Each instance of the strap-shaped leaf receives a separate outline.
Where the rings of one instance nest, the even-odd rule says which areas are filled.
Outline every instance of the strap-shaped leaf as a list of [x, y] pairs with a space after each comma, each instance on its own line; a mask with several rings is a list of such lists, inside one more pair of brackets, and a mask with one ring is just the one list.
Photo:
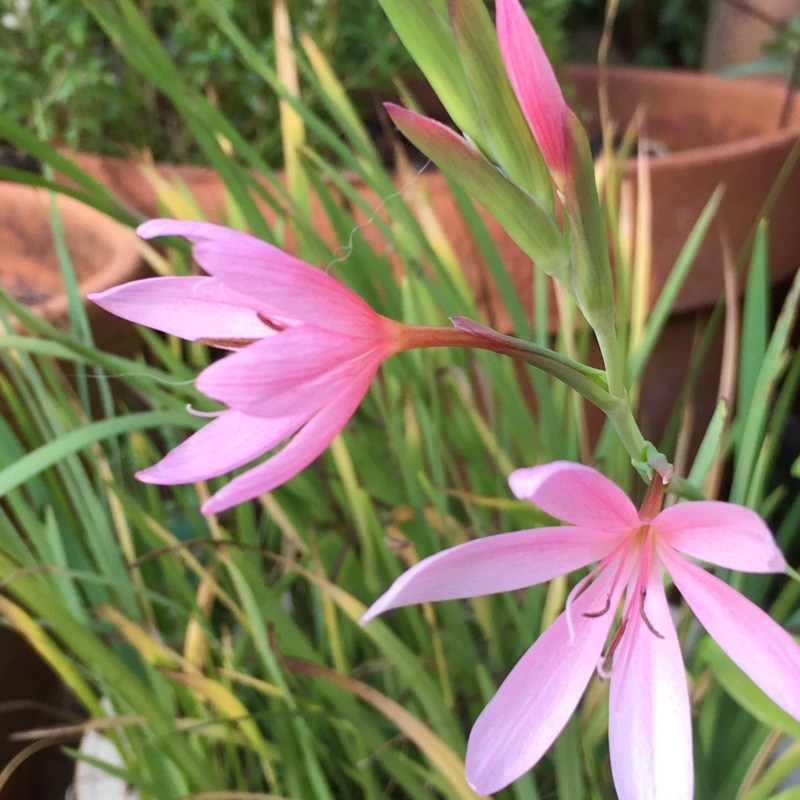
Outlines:
[[582, 313], [593, 328], [597, 329], [597, 323], [614, 319], [615, 297], [604, 222], [600, 206], [592, 156], [585, 129], [573, 112], [569, 111], [567, 115], [568, 144], [571, 167], [568, 173], [565, 188], [565, 204], [570, 224], [573, 254], [571, 282]]
[[528, 194], [505, 177], [500, 171], [453, 131], [444, 125], [393, 104], [386, 104], [387, 111], [402, 133], [449, 177], [457, 182], [498, 220], [516, 243], [544, 270], [569, 288], [567, 271], [568, 255], [562, 238], [552, 217]]
[[549, 172], [529, 125], [525, 119], [510, 82], [501, 56], [495, 28], [482, 0], [448, 0], [450, 20], [466, 78], [474, 96], [490, 155], [512, 181], [532, 194], [542, 206], [549, 210], [553, 209], [553, 191]]
[[457, 127], [468, 135], [482, 150], [486, 149], [480, 118], [458, 54], [454, 35], [449, 22], [446, 0], [378, 0], [398, 36], [434, 90]]

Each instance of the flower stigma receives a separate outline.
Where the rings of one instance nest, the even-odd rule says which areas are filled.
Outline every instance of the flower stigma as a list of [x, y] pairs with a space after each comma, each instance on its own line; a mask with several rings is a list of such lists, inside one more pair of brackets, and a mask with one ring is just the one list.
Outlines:
[[[611, 599], [623, 573], [636, 564], [637, 573], [634, 585], [627, 594], [632, 598], [638, 597], [636, 608], [646, 628], [659, 639], [664, 639], [664, 635], [657, 630], [648, 617], [645, 606], [648, 578], [651, 569], [654, 544], [656, 533], [649, 523], [661, 510], [664, 493], [664, 484], [660, 474], [654, 473], [638, 513], [642, 524], [632, 529], [622, 542], [592, 570], [576, 584], [569, 594], [565, 606], [571, 642], [573, 638], [573, 629], [570, 614], [570, 605], [613, 560], [617, 559], [616, 571], [604, 605], [600, 610], [582, 613], [583, 617], [600, 618], [611, 610]], [[597, 668], [601, 679], [609, 678], [614, 655], [628, 626], [634, 603], [626, 598], [621, 617]]]

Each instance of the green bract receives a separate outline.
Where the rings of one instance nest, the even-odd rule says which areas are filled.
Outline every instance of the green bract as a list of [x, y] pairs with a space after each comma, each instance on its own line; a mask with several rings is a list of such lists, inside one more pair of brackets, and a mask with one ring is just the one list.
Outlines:
[[405, 136], [419, 149], [433, 160], [442, 171], [458, 183], [496, 217], [516, 243], [545, 271], [562, 282], [566, 282], [567, 254], [562, 237], [550, 215], [528, 194], [513, 183], [462, 138], [444, 125], [388, 103], [387, 108], [394, 122]]
[[482, 0], [450, 0], [449, 7], [451, 21], [459, 54], [470, 88], [475, 99], [484, 134], [489, 148], [488, 155], [500, 166], [508, 178], [534, 196], [540, 205], [549, 211], [553, 209], [553, 193], [549, 173], [533, 136], [523, 116], [508, 79], [500, 54], [495, 29]]

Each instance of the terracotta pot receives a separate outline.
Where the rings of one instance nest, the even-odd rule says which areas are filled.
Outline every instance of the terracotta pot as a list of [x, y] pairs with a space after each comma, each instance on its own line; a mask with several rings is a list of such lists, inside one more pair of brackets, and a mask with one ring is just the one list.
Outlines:
[[[650, 177], [652, 201], [652, 254], [650, 280], [651, 305], [661, 291], [682, 248], [707, 201], [718, 186], [725, 187], [719, 210], [704, 240], [674, 308], [676, 315], [712, 306], [723, 292], [723, 264], [720, 234], [724, 232], [735, 256], [743, 247], [780, 172], [800, 134], [800, 93], [793, 92], [791, 112], [783, 129], [777, 127], [786, 98], [784, 88], [761, 80], [730, 80], [697, 72], [614, 67], [606, 70], [611, 120], [623, 132], [637, 112], [645, 114], [647, 138], [665, 147], [665, 154], [650, 157]], [[796, 220], [800, 199], [800, 166], [794, 167], [769, 218], [770, 271], [773, 285], [792, 276], [800, 264], [800, 227]], [[565, 73], [566, 82], [573, 88], [572, 103], [592, 134], [600, 131], [598, 104], [599, 70], [594, 66], [571, 66]], [[533, 296], [533, 282], [527, 259], [514, 247], [500, 251], [522, 298]], [[623, 168], [622, 180], [630, 184], [635, 209], [637, 178], [637, 159], [630, 159]], [[492, 231], [495, 242], [502, 245], [502, 240]]]
[[[639, 413], [646, 436], [658, 442], [683, 381], [696, 326], [704, 324], [713, 305], [723, 293], [723, 265], [721, 233], [727, 237], [735, 256], [741, 251], [780, 172], [800, 134], [800, 95], [792, 92], [790, 112], [782, 129], [777, 128], [787, 96], [784, 87], [761, 80], [732, 80], [693, 72], [610, 68], [606, 71], [611, 117], [623, 131], [639, 108], [645, 110], [647, 138], [665, 145], [667, 154], [650, 159], [652, 227], [651, 303], [658, 296], [683, 245], [707, 200], [719, 185], [726, 187], [719, 210], [698, 252], [686, 282], [676, 301], [674, 316], [665, 329], [643, 378]], [[797, 223], [797, 209], [800, 205], [800, 167], [794, 167], [768, 219], [770, 281], [774, 287], [791, 278], [800, 266], [800, 227]], [[703, 431], [715, 407], [722, 349], [721, 332], [712, 346], [694, 393], [692, 409], [698, 434]], [[599, 130], [597, 104], [598, 70], [594, 67], [574, 67], [567, 74], [576, 91], [576, 107], [582, 109], [590, 127]], [[637, 163], [633, 158], [624, 167], [623, 179], [629, 181], [635, 192]]]
[[[756, 222], [763, 205], [800, 134], [800, 93], [793, 93], [791, 111], [782, 130], [777, 127], [787, 94], [782, 87], [756, 79], [734, 80], [688, 71], [609, 68], [606, 73], [611, 117], [623, 131], [638, 110], [644, 110], [647, 138], [665, 147], [667, 154], [650, 158], [653, 227], [652, 290], [658, 294], [704, 205], [718, 185], [726, 187], [717, 216], [699, 251], [687, 284], [677, 299], [676, 313], [715, 303], [724, 288], [720, 230], [728, 236], [734, 255], [739, 253]], [[770, 258], [773, 281], [778, 282], [792, 275], [800, 264], [800, 228], [797, 224], [797, 209], [800, 204], [800, 168], [794, 168], [769, 218]], [[576, 90], [577, 107], [584, 110], [590, 129], [599, 129], [597, 104], [598, 70], [593, 67], [573, 67], [567, 77]], [[625, 165], [623, 178], [636, 185], [636, 162], [632, 159]]]
[[[21, 184], [0, 182], [0, 282], [9, 293], [52, 324], [65, 325], [67, 318], [67, 303], [50, 223], [50, 192]], [[58, 195], [56, 200], [64, 232], [65, 244], [75, 270], [81, 295], [100, 290], [143, 276], [146, 272], [134, 233], [101, 213], [69, 197]], [[96, 342], [105, 349], [126, 350], [119, 336], [130, 328], [114, 323], [115, 318], [102, 312], [93, 304], [88, 304], [89, 315]]]
[[87, 152], [73, 152], [64, 150], [64, 154], [71, 158], [84, 171], [104, 186], [132, 210], [147, 218], [159, 216], [159, 202], [155, 186], [157, 181], [164, 181], [171, 187], [186, 186], [207, 219], [216, 221], [221, 218], [226, 205], [224, 185], [213, 167], [162, 163], [152, 164], [148, 162]]
[[[140, 166], [131, 161], [89, 153], [76, 153], [70, 155], [80, 167], [110, 190], [123, 202], [146, 217], [154, 217], [162, 213], [155, 184], [161, 180], [172, 186], [184, 186], [189, 189], [197, 205], [208, 220], [218, 221], [223, 218], [226, 205], [225, 186], [212, 168], [198, 166], [163, 164]], [[488, 271], [468, 225], [464, 220], [444, 177], [434, 167], [429, 167], [415, 178], [411, 187], [405, 178], [397, 178], [396, 184], [406, 197], [416, 190], [429, 198], [436, 216], [447, 233], [457, 259], [474, 289], [483, 317], [499, 327], [508, 327], [509, 321], [504, 311], [498, 311], [499, 298], [492, 285], [486, 286]], [[526, 275], [521, 280], [530, 284], [531, 263], [529, 258], [521, 251], [492, 216], [478, 205], [478, 212], [512, 275]], [[353, 215], [358, 232], [374, 250], [385, 252], [385, 241], [365, 214], [356, 210]], [[312, 213], [315, 228], [333, 249], [341, 246], [318, 200], [312, 196]], [[371, 208], [382, 209], [385, 201], [355, 177], [352, 182]], [[268, 204], [257, 198], [256, 202], [270, 224], [275, 220], [275, 212]], [[346, 205], [347, 201], [340, 197], [341, 204]], [[385, 209], [379, 212], [386, 219]]]

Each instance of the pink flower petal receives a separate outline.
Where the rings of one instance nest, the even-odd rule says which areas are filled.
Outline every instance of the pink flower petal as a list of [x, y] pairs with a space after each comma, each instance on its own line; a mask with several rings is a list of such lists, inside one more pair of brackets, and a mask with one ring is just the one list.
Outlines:
[[509, 477], [509, 484], [513, 492], [518, 498], [528, 500], [546, 513], [565, 522], [578, 526], [611, 532], [622, 532], [641, 524], [635, 506], [620, 488], [605, 476], [590, 467], [566, 461], [558, 461], [547, 464], [515, 470]]
[[631, 605], [629, 621], [613, 660], [609, 701], [609, 738], [612, 772], [619, 800], [692, 800], [694, 787], [692, 741], [689, 696], [680, 647], [665, 597], [660, 563], [656, 562], [651, 569], [644, 608], [651, 626], [665, 638], [658, 638], [646, 625], [639, 611], [639, 600], [629, 592], [627, 603]]
[[750, 509], [730, 503], [715, 501], [695, 501], [675, 505], [664, 510], [655, 517], [651, 524], [664, 541], [676, 549], [698, 559], [738, 571], [751, 572], [784, 572], [786, 563], [769, 529], [760, 516]]
[[701, 624], [735, 663], [777, 704], [796, 719], [800, 721], [800, 648], [791, 635], [763, 611], [724, 582], [683, 558], [662, 543], [660, 554], [676, 586]]
[[543, 582], [585, 566], [604, 557], [618, 543], [619, 535], [572, 527], [552, 527], [498, 534], [460, 544], [426, 558], [402, 574], [392, 585], [367, 611], [360, 620], [362, 624], [389, 609], [416, 603], [463, 598], [519, 589]]
[[476, 721], [468, 741], [465, 766], [468, 783], [479, 794], [491, 794], [508, 785], [533, 766], [549, 748], [572, 714], [594, 671], [604, 645], [624, 583], [618, 582], [619, 587], [610, 599], [610, 610], [599, 617], [585, 617], [584, 613], [593, 613], [604, 607], [612, 584], [614, 568], [612, 563], [572, 604], [570, 610], [574, 633], [571, 640], [565, 613], [560, 615], [518, 662]]
[[341, 336], [306, 325], [301, 325], [269, 339], [257, 342], [207, 367], [197, 378], [196, 385], [204, 394], [226, 405], [253, 416], [274, 417], [290, 414], [316, 411], [357, 375], [365, 370], [374, 372], [376, 364], [389, 355], [369, 341]]
[[107, 311], [124, 319], [189, 340], [205, 338], [238, 339], [262, 338], [273, 335], [275, 331], [258, 319], [258, 309], [249, 298], [233, 291], [217, 279], [206, 277], [157, 277], [130, 282], [101, 292], [87, 295], [91, 300]]
[[252, 417], [233, 410], [226, 410], [171, 451], [159, 462], [137, 473], [136, 477], [143, 482], [158, 484], [179, 484], [203, 480], [223, 474], [244, 465], [270, 450], [293, 433], [307, 421], [307, 415], [294, 415], [282, 418], [264, 418]]
[[497, 31], [501, 54], [514, 92], [545, 160], [550, 169], [564, 175], [568, 170], [568, 153], [566, 135], [566, 117], [568, 108], [550, 63], [531, 24], [518, 0], [497, 0], [496, 6], [497, 20]]
[[[175, 236], [185, 238], [194, 245], [193, 254], [198, 246], [209, 244], [216, 245], [223, 251], [227, 248], [232, 252], [244, 254], [255, 261], [267, 262], [272, 270], [288, 271], [300, 279], [320, 271], [279, 248], [249, 234], [215, 223], [175, 219], [154, 219], [141, 224], [135, 232], [141, 237], [147, 239], [165, 236]], [[215, 271], [223, 275], [225, 271], [224, 259], [220, 259], [220, 263], [215, 264]]]
[[220, 512], [275, 488], [288, 480], [310, 464], [323, 452], [353, 414], [366, 393], [376, 370], [377, 364], [374, 370], [360, 375], [340, 394], [329, 399], [327, 405], [319, 412], [277, 453], [265, 461], [233, 479], [204, 503], [201, 510], [208, 514]]
[[184, 237], [193, 243], [193, 258], [208, 272], [259, 304], [298, 320], [310, 321], [317, 326], [356, 336], [372, 336], [388, 322], [378, 315], [358, 296], [330, 275], [253, 236], [211, 223], [164, 219], [156, 219], [139, 226], [136, 233], [145, 238], [170, 235]]
[[233, 239], [248, 240], [255, 244], [263, 243], [258, 238], [219, 224], [202, 221], [197, 221], [178, 219], [160, 218], [146, 221], [136, 228], [137, 235], [145, 239], [150, 239], [165, 236], [177, 236], [182, 237], [195, 244], [207, 241], [225, 241]]
[[262, 241], [256, 246], [251, 243], [235, 240], [207, 242], [194, 246], [193, 251], [195, 259], [204, 269], [236, 290], [248, 293], [256, 302], [264, 303], [293, 318], [309, 322], [317, 327], [357, 337], [372, 337], [386, 333], [390, 322], [376, 314], [366, 302], [337, 280], [323, 271], [295, 259]]

